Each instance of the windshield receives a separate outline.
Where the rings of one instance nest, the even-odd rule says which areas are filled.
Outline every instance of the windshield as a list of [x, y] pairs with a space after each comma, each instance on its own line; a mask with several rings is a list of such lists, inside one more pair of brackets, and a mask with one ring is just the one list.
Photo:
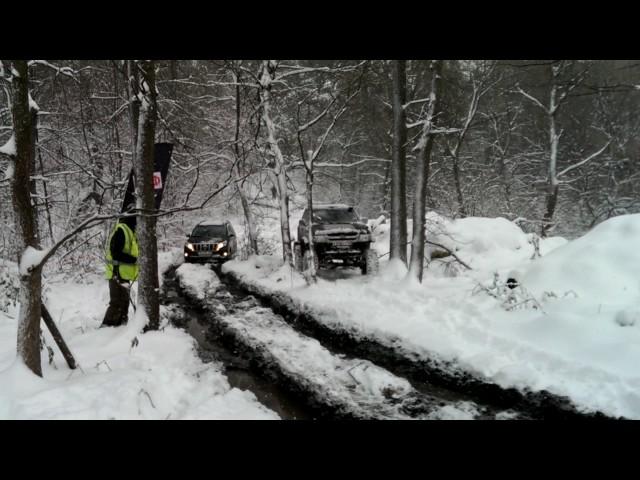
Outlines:
[[[314, 222], [333, 223], [346, 223], [357, 222], [358, 218], [354, 209], [352, 208], [347, 209], [314, 209]], [[305, 218], [307, 218], [308, 214], [305, 214]]]
[[192, 236], [197, 237], [222, 237], [226, 236], [226, 229], [225, 225], [202, 225], [200, 226], [196, 226], [192, 232]]

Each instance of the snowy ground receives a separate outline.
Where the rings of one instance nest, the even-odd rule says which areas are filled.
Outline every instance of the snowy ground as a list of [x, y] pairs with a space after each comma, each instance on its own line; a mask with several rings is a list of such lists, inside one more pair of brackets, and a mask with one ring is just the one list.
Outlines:
[[[278, 371], [290, 381], [326, 406], [350, 413], [359, 418], [398, 419], [420, 418], [425, 419], [472, 419], [480, 414], [479, 407], [471, 402], [453, 402], [440, 407], [436, 399], [426, 398], [415, 390], [408, 381], [366, 360], [333, 354], [317, 340], [302, 334], [269, 309], [262, 307], [252, 296], [239, 302], [226, 290], [215, 273], [208, 266], [184, 264], [175, 271], [181, 287], [193, 298], [203, 303], [217, 323], [229, 334], [241, 339], [242, 343], [255, 351], [271, 365], [275, 364]], [[417, 400], [427, 411], [410, 415], [406, 408], [414, 407]], [[224, 305], [232, 304], [232, 312]]]
[[[47, 362], [47, 350], [43, 351], [43, 378], [37, 377], [16, 361], [17, 308], [11, 305], [0, 310], [0, 419], [278, 419], [277, 415], [260, 404], [252, 393], [231, 388], [218, 365], [201, 363], [194, 348], [194, 340], [181, 330], [166, 324], [161, 331], [137, 334], [132, 325], [115, 328], [99, 328], [108, 300], [108, 284], [99, 276], [89, 278], [83, 283], [60, 283], [54, 278], [47, 279], [47, 306], [81, 368], [73, 371], [68, 368], [49, 334], [45, 332], [46, 343], [55, 351], [53, 364]], [[181, 252], [162, 253], [160, 260], [161, 268], [166, 268]], [[139, 340], [137, 346], [131, 347], [134, 336]]]
[[[431, 262], [422, 284], [405, 281], [402, 265], [387, 263], [388, 224], [376, 225], [376, 248], [381, 256], [381, 272], [376, 278], [362, 277], [357, 270], [323, 272], [317, 285], [307, 286], [300, 275], [281, 265], [278, 248], [272, 249], [275, 255], [228, 263], [222, 268], [266, 291], [279, 292], [329, 326], [400, 347], [408, 354], [451, 361], [480, 377], [507, 387], [545, 391], [568, 396], [584, 410], [599, 410], [608, 415], [640, 419], [640, 282], [638, 275], [640, 268], [640, 215], [626, 215], [606, 221], [581, 238], [568, 242], [557, 237], [540, 242], [541, 258], [532, 258], [534, 249], [531, 238], [507, 220], [473, 218], [451, 221], [429, 214], [429, 239], [454, 251], [473, 270], [468, 270], [449, 258]], [[35, 377], [15, 360], [17, 306], [7, 300], [12, 293], [7, 271], [17, 272], [17, 266], [0, 263], [0, 418], [83, 418], [98, 419], [277, 418], [276, 414], [258, 403], [253, 394], [231, 388], [219, 365], [202, 363], [196, 355], [193, 339], [181, 330], [165, 325], [161, 331], [138, 335], [134, 321], [127, 327], [98, 329], [108, 301], [107, 282], [98, 276], [87, 276], [81, 284], [49, 276], [44, 283], [48, 307], [82, 369], [69, 371], [47, 331], [44, 339], [55, 353], [52, 365], [47, 362], [47, 350], [43, 351], [44, 378]], [[230, 318], [234, 327], [246, 335], [257, 331], [254, 341], [278, 349], [294, 336], [269, 336], [269, 323], [258, 315]], [[194, 294], [204, 301], [208, 292], [215, 292], [218, 279], [203, 273], [208, 269], [187, 264]], [[446, 406], [435, 415], [441, 418], [473, 418], [474, 405]], [[273, 242], [279, 237], [277, 221], [261, 225], [261, 234]], [[161, 269], [180, 259], [180, 249], [160, 254]], [[311, 341], [297, 358], [323, 358]], [[516, 278], [521, 285], [512, 291], [504, 285], [508, 277]], [[303, 364], [291, 363], [292, 372]]]
[[[451, 221], [432, 215], [429, 219], [430, 239], [453, 250], [473, 270], [467, 270], [449, 259], [433, 262], [427, 270], [422, 285], [405, 281], [403, 267], [382, 260], [380, 276], [373, 278], [362, 277], [356, 270], [324, 275], [315, 286], [307, 286], [300, 275], [283, 266], [277, 257], [253, 257], [247, 262], [228, 262], [223, 269], [264, 290], [285, 293], [301, 308], [311, 312], [325, 324], [401, 345], [409, 354], [454, 361], [464, 369], [505, 387], [547, 391], [570, 397], [577, 406], [587, 410], [599, 410], [608, 415], [640, 419], [640, 374], [636, 371], [640, 360], [640, 253], [637, 249], [640, 239], [640, 215], [629, 215], [615, 218], [601, 224], [584, 236], [571, 242], [556, 237], [540, 242], [541, 258], [532, 258], [534, 249], [531, 238], [507, 220], [473, 218]], [[378, 253], [384, 255], [388, 248], [387, 224], [376, 227]], [[507, 277], [515, 277], [521, 285], [513, 290], [504, 287]]]

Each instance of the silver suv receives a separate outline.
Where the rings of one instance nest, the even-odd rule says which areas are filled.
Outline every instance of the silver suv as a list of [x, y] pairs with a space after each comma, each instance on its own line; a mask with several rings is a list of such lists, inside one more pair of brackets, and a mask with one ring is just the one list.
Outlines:
[[[370, 248], [373, 239], [365, 219], [360, 219], [352, 206], [341, 204], [321, 204], [313, 207], [313, 220], [312, 231], [316, 265], [317, 268], [359, 267], [363, 274], [375, 274], [378, 270], [378, 257], [376, 251]], [[299, 223], [297, 233], [298, 241], [294, 243], [294, 255], [297, 270], [304, 270], [303, 260], [309, 248], [308, 233], [308, 209], [306, 209]]]

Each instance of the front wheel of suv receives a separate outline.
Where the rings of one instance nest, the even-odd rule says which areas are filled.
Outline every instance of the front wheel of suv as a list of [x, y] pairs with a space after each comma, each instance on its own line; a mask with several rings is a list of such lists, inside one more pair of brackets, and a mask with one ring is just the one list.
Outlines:
[[293, 250], [294, 258], [294, 267], [296, 271], [301, 272], [302, 272], [303, 268], [303, 262], [302, 249], [300, 243], [295, 243], [294, 246]]
[[365, 251], [364, 259], [364, 263], [361, 267], [362, 275], [375, 275], [378, 273], [379, 265], [378, 256], [376, 251], [370, 248]]
[[[307, 247], [303, 255], [302, 270], [309, 270], [310, 266], [311, 254], [311, 250]], [[317, 273], [320, 265], [318, 254], [316, 250], [314, 249], [313, 261], [314, 267], [315, 272]]]

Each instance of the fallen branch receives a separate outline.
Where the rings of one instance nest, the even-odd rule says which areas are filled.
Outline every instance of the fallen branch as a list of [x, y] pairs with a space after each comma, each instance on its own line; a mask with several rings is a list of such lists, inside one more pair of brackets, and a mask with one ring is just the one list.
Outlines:
[[472, 271], [472, 268], [458, 257], [455, 253], [448, 248], [438, 243], [427, 240], [425, 240], [425, 243], [435, 246], [442, 249], [450, 255], [454, 257], [456, 261], [457, 261], [467, 269]]

